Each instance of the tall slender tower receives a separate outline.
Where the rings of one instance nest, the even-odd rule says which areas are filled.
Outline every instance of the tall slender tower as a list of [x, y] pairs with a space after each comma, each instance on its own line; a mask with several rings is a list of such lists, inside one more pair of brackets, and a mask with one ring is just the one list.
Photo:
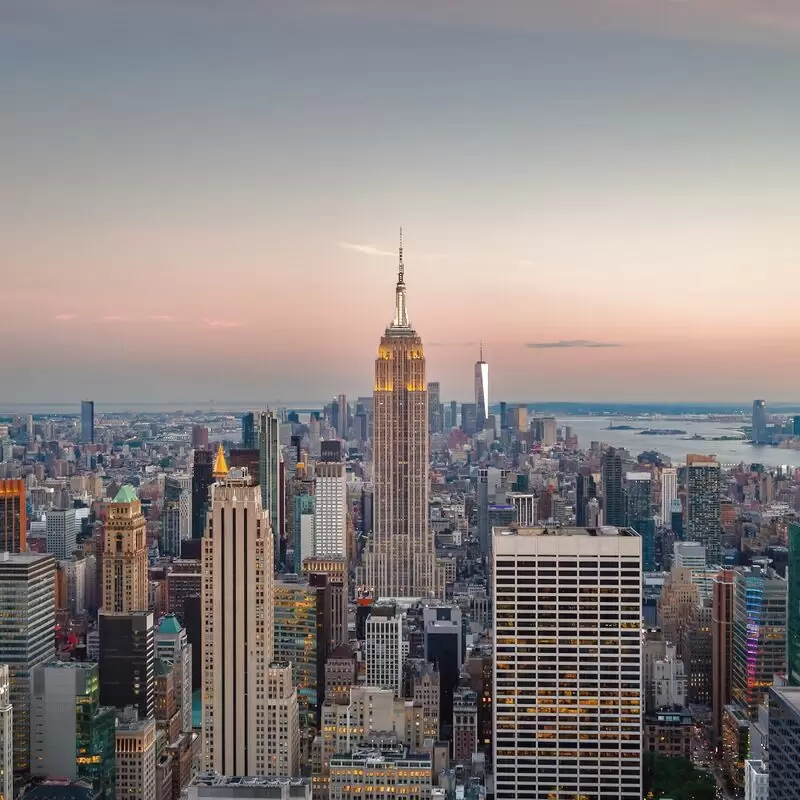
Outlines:
[[483, 358], [483, 348], [481, 343], [479, 360], [475, 363], [474, 376], [475, 399], [477, 428], [479, 432], [483, 430], [486, 421], [489, 415], [488, 363]]
[[131, 485], [123, 485], [108, 508], [108, 519], [106, 525], [105, 548], [103, 555], [103, 611], [108, 612], [124, 613], [147, 611], [149, 606], [148, 589], [148, 571], [146, 522], [141, 509], [141, 503]]
[[260, 486], [253, 484], [246, 469], [228, 469], [220, 446], [214, 466], [215, 483], [211, 486], [211, 508], [202, 554], [202, 602], [205, 609], [202, 640], [203, 690], [203, 747], [207, 769], [230, 775], [269, 775], [276, 744], [271, 737], [272, 729], [264, 725], [267, 708], [267, 671], [273, 658], [273, 544], [268, 511], [262, 507]]
[[394, 319], [381, 338], [376, 362], [373, 406], [374, 420], [374, 438], [373, 455], [375, 521], [373, 538], [366, 558], [367, 582], [379, 597], [427, 597], [437, 593], [434, 541], [428, 526], [429, 467], [428, 400], [423, 344], [408, 320], [401, 231], [395, 314]]

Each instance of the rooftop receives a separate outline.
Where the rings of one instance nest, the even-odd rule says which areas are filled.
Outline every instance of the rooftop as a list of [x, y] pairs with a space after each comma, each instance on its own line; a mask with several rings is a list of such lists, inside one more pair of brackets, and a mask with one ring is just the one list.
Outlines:
[[609, 537], [614, 536], [634, 538], [639, 538], [639, 534], [632, 528], [621, 528], [610, 526], [605, 526], [597, 528], [563, 527], [494, 528], [495, 535], [508, 536], [552, 536], [573, 537], [577, 536], [600, 537]]
[[176, 615], [171, 614], [161, 618], [158, 627], [158, 633], [163, 634], [178, 634], [183, 630]]
[[784, 703], [794, 710], [794, 711], [800, 717], [800, 686], [782, 686], [778, 687], [774, 686], [771, 689]]
[[196, 787], [278, 787], [287, 785], [292, 786], [302, 786], [309, 785], [309, 778], [286, 778], [266, 776], [227, 776], [212, 772], [198, 774], [189, 785]]
[[133, 487], [128, 484], [124, 484], [116, 494], [113, 500], [114, 503], [131, 503], [136, 501], [139, 499]]

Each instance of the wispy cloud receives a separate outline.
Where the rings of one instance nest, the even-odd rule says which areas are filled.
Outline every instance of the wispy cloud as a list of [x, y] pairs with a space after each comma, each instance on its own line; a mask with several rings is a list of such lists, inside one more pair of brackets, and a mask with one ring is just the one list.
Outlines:
[[70, 321], [76, 319], [76, 314], [72, 313], [63, 313], [55, 316], [54, 319], [57, 321]]
[[469, 342], [439, 342], [435, 341], [426, 344], [426, 346], [431, 347], [478, 347], [478, 342], [471, 341]]
[[238, 328], [243, 326], [241, 322], [236, 321], [222, 320], [206, 320], [206, 324], [210, 327], [223, 328]]
[[103, 317], [103, 321], [109, 322], [126, 321], [127, 319], [126, 317], [119, 315], [109, 315]]
[[573, 348], [577, 349], [584, 348], [614, 348], [622, 346], [618, 343], [590, 340], [578, 339], [576, 340], [564, 340], [537, 342], [526, 343], [524, 347], [535, 349], [568, 349]]
[[170, 322], [177, 321], [176, 318], [170, 315], [162, 314], [156, 315], [150, 315], [149, 319], [152, 321], [165, 322]]
[[338, 247], [367, 255], [375, 256], [388, 257], [395, 256], [396, 253], [389, 251], [382, 250], [371, 245], [349, 243], [347, 242], [337, 242]]

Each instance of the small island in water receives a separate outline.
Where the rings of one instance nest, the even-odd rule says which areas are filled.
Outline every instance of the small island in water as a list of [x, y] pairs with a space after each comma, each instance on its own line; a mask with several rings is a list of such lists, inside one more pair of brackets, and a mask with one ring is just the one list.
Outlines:
[[637, 435], [656, 436], [673, 436], [686, 435], [687, 431], [676, 429], [644, 429], [639, 431]]

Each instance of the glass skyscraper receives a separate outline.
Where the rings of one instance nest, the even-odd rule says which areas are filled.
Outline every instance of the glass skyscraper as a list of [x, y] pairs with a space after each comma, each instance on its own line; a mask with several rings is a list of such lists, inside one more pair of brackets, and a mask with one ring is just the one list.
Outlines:
[[700, 543], [706, 547], [707, 564], [713, 566], [721, 564], [721, 512], [720, 489], [720, 465], [713, 457], [691, 454], [687, 456], [686, 479], [686, 540]]
[[81, 403], [81, 441], [84, 443], [94, 443], [95, 438], [94, 423], [94, 402], [90, 400], [83, 400]]
[[787, 573], [787, 656], [788, 660], [787, 669], [787, 675], [791, 684], [796, 686], [800, 685], [800, 523], [789, 523], [788, 530], [789, 558]]
[[786, 673], [786, 659], [787, 582], [772, 569], [760, 566], [738, 569], [735, 575], [734, 598], [732, 681], [732, 700], [747, 711], [751, 717], [755, 715], [776, 675]]
[[27, 553], [0, 553], [0, 663], [9, 664], [10, 694], [13, 711], [14, 764], [15, 771], [28, 772], [30, 765], [30, 710], [31, 676], [34, 668], [52, 660], [55, 654], [54, 630], [55, 622], [55, 559], [52, 554]]

